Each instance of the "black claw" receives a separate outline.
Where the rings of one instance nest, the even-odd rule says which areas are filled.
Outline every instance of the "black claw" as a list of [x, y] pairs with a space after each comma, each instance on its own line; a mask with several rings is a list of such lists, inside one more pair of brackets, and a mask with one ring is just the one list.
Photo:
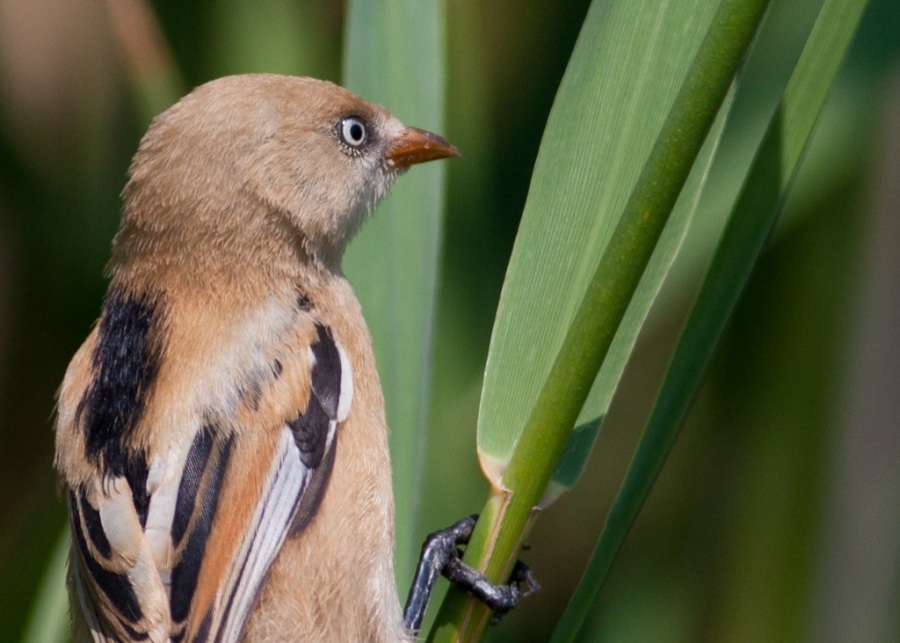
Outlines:
[[491, 620], [491, 625], [495, 626], [501, 621], [502, 617], [518, 604], [521, 599], [526, 598], [540, 591], [541, 587], [530, 568], [521, 560], [517, 560], [510, 577], [509, 584], [501, 587], [510, 589], [510, 603], [503, 608], [494, 608], [494, 614]]
[[443, 575], [460, 588], [482, 601], [495, 612], [491, 622], [495, 624], [522, 599], [539, 591], [540, 586], [530, 569], [521, 561], [517, 561], [507, 585], [494, 585], [481, 573], [462, 562], [462, 554], [457, 545], [468, 543], [477, 521], [478, 515], [473, 515], [459, 521], [446, 529], [430, 534], [425, 541], [413, 584], [408, 597], [404, 612], [405, 625], [411, 633], [418, 634], [432, 589], [439, 575]]
[[530, 567], [521, 560], [517, 560], [516, 564], [512, 572], [511, 581], [516, 583], [520, 588], [525, 587], [520, 597], [525, 598], [539, 592], [541, 587]]

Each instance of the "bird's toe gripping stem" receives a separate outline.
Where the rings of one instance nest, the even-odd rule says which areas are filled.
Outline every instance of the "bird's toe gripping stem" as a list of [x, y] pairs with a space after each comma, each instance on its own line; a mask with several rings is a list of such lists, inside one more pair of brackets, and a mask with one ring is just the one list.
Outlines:
[[405, 625], [410, 632], [417, 633], [420, 629], [430, 595], [438, 576], [443, 575], [454, 584], [483, 602], [495, 612], [492, 624], [498, 623], [501, 617], [515, 607], [521, 599], [539, 591], [540, 586], [530, 569], [520, 560], [515, 563], [508, 585], [495, 585], [481, 573], [462, 562], [458, 545], [467, 544], [479, 516], [472, 515], [457, 522], [445, 529], [430, 534], [425, 541], [413, 584], [410, 590], [404, 612]]

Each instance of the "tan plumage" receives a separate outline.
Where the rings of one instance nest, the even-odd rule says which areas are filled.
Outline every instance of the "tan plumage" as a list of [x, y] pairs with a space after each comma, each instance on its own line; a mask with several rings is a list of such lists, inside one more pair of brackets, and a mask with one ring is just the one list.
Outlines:
[[392, 182], [410, 164], [457, 154], [444, 139], [403, 125], [389, 113], [332, 84], [310, 79], [254, 75], [223, 78], [200, 87], [153, 122], [130, 168], [121, 228], [115, 240], [110, 287], [99, 322], [70, 364], [59, 395], [56, 463], [66, 486], [73, 534], [70, 580], [76, 638], [106, 640], [398, 641], [406, 639], [392, 569], [393, 506], [383, 403], [369, 335], [352, 289], [339, 270], [344, 246]]

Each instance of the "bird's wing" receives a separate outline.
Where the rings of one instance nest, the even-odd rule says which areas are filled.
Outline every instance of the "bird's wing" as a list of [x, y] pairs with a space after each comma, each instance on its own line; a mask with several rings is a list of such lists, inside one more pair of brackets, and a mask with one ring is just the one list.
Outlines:
[[[128, 340], [148, 336], [138, 328], [146, 317], [136, 306], [123, 313], [129, 320], [124, 331], [118, 324], [107, 319], [94, 330], [70, 362], [58, 399], [56, 464], [68, 488], [67, 500], [71, 537], [69, 575], [73, 590], [71, 598], [76, 641], [92, 635], [96, 641], [160, 641], [168, 639], [169, 615], [167, 594], [143, 528], [146, 520], [148, 466], [142, 451], [126, 448], [118, 438], [129, 429], [142, 400], [137, 383], [147, 371], [140, 340], [129, 346]], [[121, 350], [111, 350], [110, 337], [117, 337]]]
[[[95, 640], [238, 641], [258, 592], [286, 537], [300, 532], [312, 518], [324, 492], [334, 458], [338, 426], [349, 414], [353, 390], [351, 369], [345, 354], [328, 327], [317, 322], [304, 344], [305, 354], [274, 362], [275, 366], [261, 384], [258, 378], [233, 417], [226, 420], [207, 418], [179, 450], [154, 455], [144, 466], [125, 466], [123, 476], [99, 476], [74, 484], [69, 477], [69, 513], [73, 536], [72, 574], [78, 600]], [[141, 462], [134, 451], [126, 459]], [[65, 430], [62, 416], [58, 430]]]
[[[196, 501], [185, 500], [193, 505], [194, 524], [211, 524], [216, 531], [211, 537], [208, 528], [195, 526], [192, 532], [184, 534], [188, 542], [172, 574], [172, 617], [175, 631], [184, 621], [189, 639], [234, 641], [239, 638], [262, 582], [286, 537], [301, 532], [312, 518], [324, 492], [334, 459], [338, 426], [348, 415], [352, 398], [352, 377], [348, 360], [328, 327], [316, 323], [316, 335], [308, 349], [309, 381], [305, 409], [282, 423], [271, 442], [257, 439], [263, 432], [243, 432], [235, 436], [235, 443], [225, 446], [219, 459], [232, 458], [232, 466], [221, 490], [196, 495]], [[264, 479], [261, 485], [248, 485], [255, 472], [262, 472]], [[249, 488], [252, 498], [245, 498]], [[180, 567], [187, 571], [179, 576]]]

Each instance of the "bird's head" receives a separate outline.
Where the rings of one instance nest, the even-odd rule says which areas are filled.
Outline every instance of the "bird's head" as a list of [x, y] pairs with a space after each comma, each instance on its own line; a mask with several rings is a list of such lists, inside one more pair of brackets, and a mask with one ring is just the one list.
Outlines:
[[122, 230], [116, 239], [117, 255], [162, 251], [167, 243], [211, 244], [219, 248], [265, 241], [271, 236], [294, 237], [311, 256], [330, 263], [338, 261], [348, 240], [396, 179], [410, 165], [459, 154], [455, 147], [435, 134], [404, 125], [388, 112], [331, 83], [307, 78], [262, 74], [225, 77], [202, 85], [154, 120], [134, 157], [126, 190]]

